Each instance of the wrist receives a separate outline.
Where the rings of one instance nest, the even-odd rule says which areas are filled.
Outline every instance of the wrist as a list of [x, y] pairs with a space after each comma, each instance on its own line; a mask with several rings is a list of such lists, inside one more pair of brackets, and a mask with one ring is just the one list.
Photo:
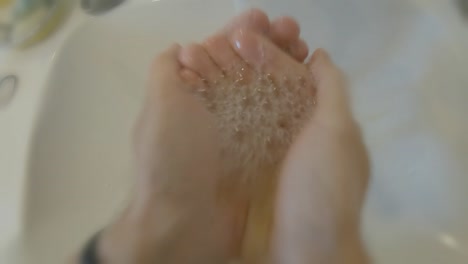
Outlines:
[[369, 263], [369, 259], [364, 243], [359, 235], [354, 235], [346, 238], [340, 244], [340, 249], [337, 251], [335, 263], [340, 264], [344, 263], [355, 264], [365, 264]]
[[213, 260], [217, 263], [216, 259], [223, 258], [229, 253], [222, 251], [229, 248], [221, 242], [224, 238], [224, 234], [220, 240], [216, 236], [220, 234], [217, 225], [213, 221], [215, 211], [213, 207], [201, 206], [192, 208], [176, 206], [169, 204], [161, 204], [153, 203], [153, 207], [146, 207], [146, 205], [133, 203], [117, 221], [102, 231], [97, 247], [100, 264], [128, 264], [165, 263], [169, 264], [176, 263], [198, 263]]
[[152, 262], [152, 257], [147, 249], [148, 249], [149, 245], [148, 237], [142, 231], [143, 227], [139, 228], [137, 224], [130, 221], [126, 212], [122, 217], [102, 231], [99, 237], [98, 243], [96, 245], [96, 250], [100, 264], [122, 264], [141, 263], [143, 264]]
[[365, 264], [369, 263], [368, 258], [367, 251], [362, 237], [360, 223], [361, 221], [359, 215], [358, 216], [346, 217], [347, 220], [343, 219], [340, 224], [335, 237], [336, 241], [336, 248], [331, 263], [342, 264], [342, 263], [357, 264]]
[[132, 203], [117, 221], [110, 225], [102, 231], [97, 245], [97, 251], [99, 258], [101, 264], [132, 264], [137, 263], [142, 264], [159, 262], [164, 263], [173, 263], [166, 260], [163, 261], [163, 257], [172, 246], [178, 239], [184, 224], [184, 217], [185, 212], [166, 205], [156, 205], [155, 203], [153, 208], [138, 206]]

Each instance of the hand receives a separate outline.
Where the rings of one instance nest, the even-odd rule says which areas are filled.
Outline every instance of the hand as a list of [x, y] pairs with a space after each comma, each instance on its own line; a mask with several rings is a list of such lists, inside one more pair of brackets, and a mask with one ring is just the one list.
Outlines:
[[360, 218], [369, 176], [369, 166], [367, 154], [359, 128], [352, 116], [346, 92], [346, 82], [342, 73], [333, 63], [324, 50], [317, 50], [308, 64], [310, 70], [316, 82], [317, 92], [317, 105], [312, 119], [294, 143], [287, 156], [280, 178], [273, 249], [273, 258], [276, 263], [300, 264], [307, 263], [366, 263], [366, 257], [360, 235]]
[[215, 202], [215, 194], [218, 175], [218, 142], [211, 116], [204, 107], [189, 91], [190, 87], [180, 78], [180, 66], [177, 59], [180, 47], [175, 45], [155, 59], [151, 72], [146, 100], [135, 130], [135, 149], [138, 172], [133, 199], [128, 208], [121, 218], [103, 232], [98, 248], [103, 263], [218, 263], [229, 255], [230, 233], [229, 215], [218, 207]]
[[[144, 263], [144, 260], [161, 260], [156, 249], [163, 248], [167, 256], [163, 262], [189, 263], [187, 259], [178, 259], [174, 256], [190, 256], [190, 261], [206, 263], [223, 255], [230, 255], [238, 252], [242, 238], [247, 202], [239, 198], [234, 190], [232, 196], [224, 194], [225, 185], [215, 187], [218, 177], [218, 157], [212, 153], [218, 153], [216, 135], [211, 128], [212, 122], [211, 117], [193, 96], [183, 92], [191, 88], [178, 77], [187, 77], [187, 70], [182, 70], [174, 61], [174, 55], [179, 48], [175, 47], [157, 59], [152, 72], [148, 97], [145, 107], [139, 119], [135, 135], [136, 154], [139, 172], [131, 205], [118, 221], [104, 231], [100, 245], [106, 260], [124, 263]], [[260, 33], [266, 34], [281, 48], [287, 50], [294, 59], [302, 63], [308, 54], [308, 48], [304, 41], [299, 38], [299, 27], [293, 19], [286, 17], [279, 18], [271, 22], [264, 12], [255, 9], [244, 12], [235, 17], [221, 30], [214, 35], [211, 40], [223, 39], [237, 29], [244, 28]], [[214, 190], [224, 193], [221, 199], [223, 208], [213, 202]], [[189, 64], [195, 62], [189, 51], [189, 56], [181, 56], [182, 61]], [[178, 242], [180, 251], [176, 254], [173, 249]], [[169, 246], [161, 242], [163, 238], [171, 242]], [[112, 253], [118, 254], [110, 260]], [[205, 47], [212, 46], [206, 41]], [[200, 262], [202, 254], [206, 258]], [[202, 45], [191, 45], [198, 48]], [[193, 249], [189, 254], [188, 248]]]
[[[164, 71], [171, 70], [170, 58], [178, 48], [174, 47], [158, 59], [154, 71], [161, 74], [151, 82], [149, 98], [137, 129], [137, 156], [141, 167], [137, 198], [122, 219], [109, 228], [101, 244], [101, 252], [111, 251], [109, 263], [151, 263], [156, 260], [166, 263], [220, 263], [228, 258], [233, 226], [212, 201], [216, 174], [215, 135], [210, 129], [211, 118], [193, 97], [183, 92], [186, 87], [177, 77]], [[360, 216], [369, 176], [368, 160], [358, 127], [352, 117], [348, 104], [343, 76], [323, 50], [315, 52], [308, 65], [316, 81], [318, 103], [314, 116], [296, 141], [288, 154], [280, 180], [272, 258], [273, 263], [366, 263], [366, 257], [359, 230]], [[157, 156], [157, 150], [186, 158], [180, 160], [186, 162], [183, 168], [170, 167], [172, 161], [153, 163], [151, 156], [163, 160], [174, 156]], [[183, 185], [161, 176], [170, 174], [185, 184], [187, 175], [204, 179], [194, 185]], [[199, 132], [191, 134], [197, 138], [183, 139], [181, 135], [169, 133], [186, 129], [194, 130], [200, 123]], [[212, 215], [217, 227], [210, 229], [210, 222], [206, 215]], [[207, 151], [214, 151], [202, 157], [191, 151]], [[186, 149], [171, 148], [186, 140]], [[169, 111], [176, 105], [191, 111]], [[198, 159], [212, 156], [208, 159], [192, 162], [194, 158]], [[177, 189], [165, 189], [169, 185]], [[166, 65], [164, 70], [157, 65]], [[177, 66], [171, 69], [176, 72]]]

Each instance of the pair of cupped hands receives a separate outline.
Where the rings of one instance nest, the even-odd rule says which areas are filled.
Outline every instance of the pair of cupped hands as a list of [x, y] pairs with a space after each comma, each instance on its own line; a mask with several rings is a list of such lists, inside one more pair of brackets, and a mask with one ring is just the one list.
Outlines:
[[[181, 46], [174, 45], [162, 53], [155, 59], [151, 69], [147, 94], [144, 105], [136, 125], [134, 138], [135, 154], [138, 170], [130, 204], [123, 214], [103, 231], [97, 246], [100, 262], [109, 264], [182, 263], [229, 263], [234, 259], [242, 239], [236, 220], [236, 208], [220, 207], [216, 200], [216, 190], [220, 176], [219, 146], [213, 118], [202, 103], [188, 91], [190, 85], [181, 73], [183, 66], [180, 61]], [[283, 264], [336, 263], [368, 263], [360, 232], [361, 213], [366, 191], [369, 174], [368, 158], [361, 136], [361, 132], [352, 115], [347, 94], [347, 85], [343, 74], [324, 49], [317, 49], [307, 62], [301, 64], [311, 76], [316, 94], [316, 104], [313, 115], [293, 142], [282, 164], [275, 201], [274, 227], [269, 254], [260, 262]]]

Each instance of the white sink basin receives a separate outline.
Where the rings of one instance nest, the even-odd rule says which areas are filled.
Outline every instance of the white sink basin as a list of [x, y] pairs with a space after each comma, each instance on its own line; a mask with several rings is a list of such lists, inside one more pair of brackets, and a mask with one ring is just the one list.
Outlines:
[[[467, 80], [465, 76], [459, 76], [460, 68], [439, 70], [432, 64], [447, 65], [447, 60], [457, 55], [460, 65], [468, 65], [467, 53], [438, 57], [442, 48], [454, 43], [449, 41], [453, 35], [440, 20], [404, 2], [355, 0], [354, 6], [350, 0], [345, 7], [328, 1], [295, 1], [282, 3], [269, 4], [267, 8], [273, 15], [284, 9], [299, 18], [309, 44], [328, 48], [349, 74], [354, 85], [352, 92], [358, 117], [362, 123], [373, 158], [374, 178], [365, 217], [366, 240], [377, 263], [422, 264], [433, 263], [468, 264], [468, 190], [467, 170], [460, 166], [468, 158], [461, 156], [468, 141], [463, 135], [447, 128], [448, 116], [465, 132], [467, 127], [459, 114], [462, 109], [459, 97], [467, 93], [460, 89], [460, 83]], [[235, 13], [235, 5], [226, 1], [157, 1], [123, 7], [97, 19], [90, 20], [73, 33], [58, 54], [48, 85], [34, 135], [30, 158], [25, 215], [23, 263], [55, 263], [74, 253], [84, 240], [115, 216], [124, 203], [132, 172], [130, 137], [133, 122], [141, 103], [149, 63], [157, 52], [176, 41], [184, 43], [190, 40], [199, 40], [215, 30]], [[450, 97], [439, 99], [438, 85], [451, 79]], [[452, 146], [457, 141], [459, 148]], [[367, 7], [373, 11], [362, 11]]]

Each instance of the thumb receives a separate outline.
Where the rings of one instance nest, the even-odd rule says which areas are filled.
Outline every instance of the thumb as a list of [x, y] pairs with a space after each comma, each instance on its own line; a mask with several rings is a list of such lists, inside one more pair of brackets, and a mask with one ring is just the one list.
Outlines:
[[164, 77], [168, 76], [171, 78], [179, 78], [178, 74], [182, 67], [178, 61], [178, 57], [181, 47], [179, 44], [173, 44], [167, 49], [158, 55], [154, 60], [152, 64], [151, 71], [152, 76], [160, 77]]
[[342, 71], [334, 64], [327, 52], [323, 49], [317, 49], [312, 56], [307, 64], [308, 67], [315, 81], [317, 92], [317, 107], [316, 112], [317, 118], [326, 120], [328, 122], [340, 122], [348, 120], [351, 116], [347, 91], [347, 83], [346, 78]]
[[164, 100], [174, 99], [175, 101], [182, 100], [180, 97], [185, 97], [190, 89], [189, 84], [181, 78], [182, 66], [179, 62], [178, 57], [182, 47], [178, 44], [173, 44], [173, 45], [158, 55], [153, 61], [150, 68], [149, 78], [148, 95], [150, 99], [161, 97], [166, 99]]

